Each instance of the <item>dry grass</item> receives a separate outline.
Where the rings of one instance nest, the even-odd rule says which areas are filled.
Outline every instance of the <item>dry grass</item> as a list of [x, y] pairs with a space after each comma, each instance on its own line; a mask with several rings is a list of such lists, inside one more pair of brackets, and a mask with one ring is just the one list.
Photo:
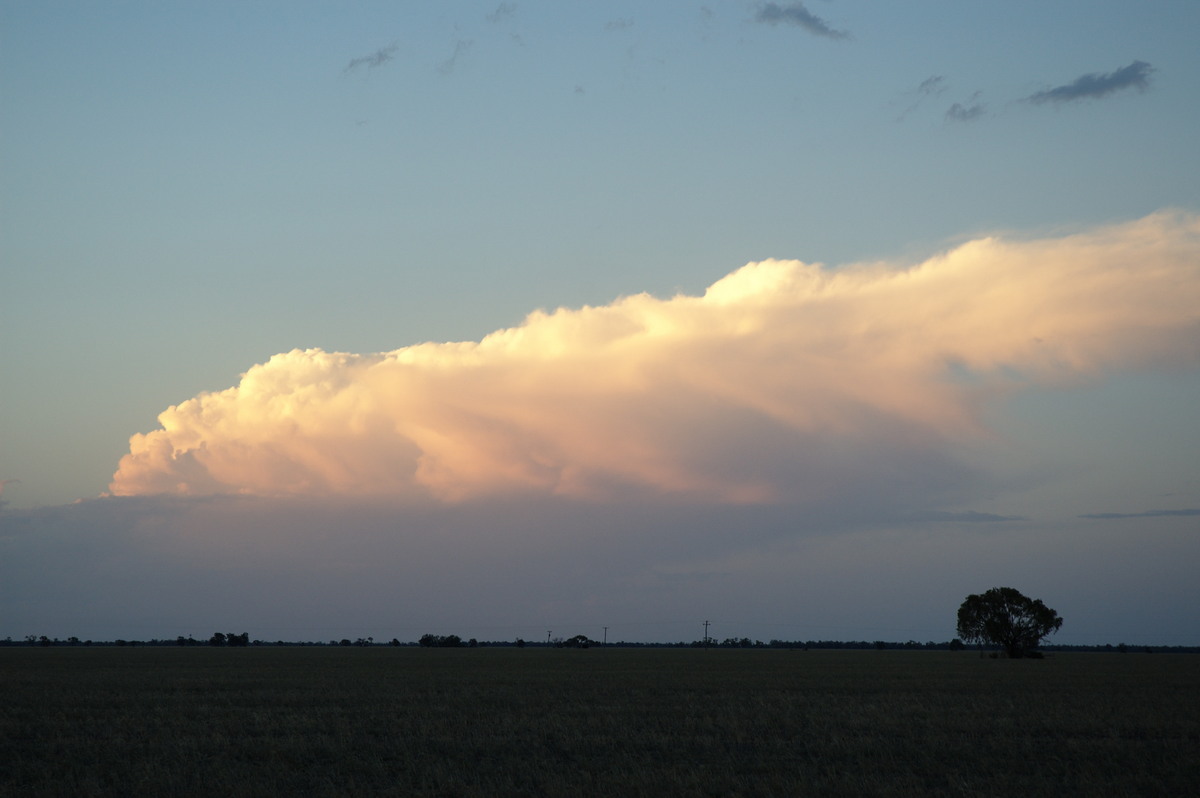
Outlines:
[[0, 795], [446, 796], [667, 795], [756, 796], [833, 795], [1193, 795], [1200, 782], [1200, 657], [1187, 655], [1060, 654], [1043, 661], [980, 660], [971, 652], [811, 652], [774, 650], [290, 648], [211, 649], [139, 648], [16, 648], [0, 650]]

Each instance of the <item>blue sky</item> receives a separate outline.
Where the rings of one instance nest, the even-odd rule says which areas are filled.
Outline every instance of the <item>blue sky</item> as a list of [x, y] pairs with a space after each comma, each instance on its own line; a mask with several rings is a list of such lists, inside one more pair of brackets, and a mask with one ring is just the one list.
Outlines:
[[[559, 524], [561, 511], [518, 491], [502, 457], [469, 467], [412, 430], [476, 441], [434, 406], [502, 394], [517, 414], [614, 363], [637, 363], [656, 379], [679, 363], [677, 376], [597, 410], [582, 387], [531, 447], [508, 445], [560, 474], [616, 474], [644, 492], [600, 494], [589, 476], [556, 481], [582, 515], [615, 514], [662, 544], [610, 543], [621, 552], [586, 589], [550, 579], [541, 597], [467, 598], [405, 620], [466, 630], [487, 603], [495, 628], [666, 619], [628, 636], [694, 636], [671, 625], [722, 612], [747, 629], [728, 634], [822, 637], [944, 638], [961, 596], [1003, 583], [1040, 595], [1066, 617], [1062, 639], [1197, 643], [1200, 615], [1155, 627], [1150, 620], [1200, 597], [1179, 563], [1197, 561], [1200, 488], [1196, 317], [1157, 309], [1196, 290], [1195, 215], [1200, 209], [1198, 6], [1194, 2], [889, 3], [813, 0], [803, 3], [0, 3], [0, 473], [8, 582], [0, 634], [171, 635], [236, 623], [236, 611], [200, 597], [209, 579], [252, 590], [221, 564], [234, 542], [202, 530], [200, 552], [138, 542], [148, 514], [207, 531], [213, 498], [169, 511], [163, 490], [264, 495], [271, 504], [293, 489], [208, 470], [204, 490], [166, 466], [145, 466], [103, 500], [134, 435], [157, 430], [159, 414], [192, 398], [233, 388], [251, 368], [296, 349], [372, 355], [427, 342], [478, 342], [497, 330], [527, 330], [531, 311], [596, 307], [604, 318], [666, 317], [745, 264], [773, 259], [824, 264], [830, 274], [875, 262], [900, 271], [987, 237], [1029, 245], [1018, 256], [1031, 264], [1070, 233], [1133, 247], [1131, 225], [1165, 211], [1183, 220], [1161, 225], [1162, 295], [1130, 289], [1094, 294], [1103, 329], [1079, 330], [1063, 372], [1049, 373], [1010, 348], [996, 364], [965, 347], [962, 391], [945, 409], [972, 419], [944, 428], [912, 408], [935, 400], [914, 372], [867, 369], [863, 336], [882, 310], [828, 310], [856, 365], [791, 385], [737, 370], [779, 362], [801, 345], [765, 344], [724, 361], [701, 344], [650, 342], [627, 360], [594, 359], [591, 315], [542, 325], [586, 364], [539, 374], [534, 385], [453, 379], [392, 397], [411, 427], [400, 449], [361, 455], [387, 470], [414, 444], [428, 457], [415, 477], [464, 537], [489, 513]], [[196, 593], [135, 583], [128, 602], [155, 596], [172, 611], [138, 620], [113, 598], [76, 617], [81, 595], [51, 579], [45, 593], [29, 575], [55, 562], [44, 551], [74, 551], [89, 528], [109, 530], [114, 560], [190, 569]], [[575, 432], [651, 411], [730, 430], [702, 445], [648, 427], [624, 456], [646, 458], [625, 470]], [[375, 537], [379, 506], [362, 519], [340, 505], [348, 489], [330, 482], [303, 500], [338, 503], [349, 547], [432, 566], [451, 553]], [[747, 542], [672, 531], [696, 510], [678, 491], [724, 496], [746, 512]], [[310, 537], [282, 535], [274, 522], [296, 510], [238, 510], [246, 541], [300, 561], [331, 556]], [[804, 422], [771, 404], [903, 391], [914, 398], [875, 408], [895, 425], [813, 409]], [[335, 605], [320, 625], [265, 611], [257, 627], [323, 630], [357, 621], [389, 637], [390, 615], [362, 621], [371, 591]], [[827, 423], [813, 464], [743, 417], [757, 413], [784, 424]], [[787, 609], [794, 583], [770, 564], [803, 562], [842, 610]], [[325, 457], [349, 457], [335, 441], [357, 427], [332, 403], [295, 422], [302, 433], [319, 417]], [[900, 598], [874, 603], [839, 585], [879, 584], [875, 561], [895, 564]], [[375, 380], [352, 363], [276, 362], [271, 385], [290, 385], [301, 367]], [[544, 556], [563, 563], [604, 549], [598, 522]], [[903, 475], [869, 467], [880, 450], [915, 457], [910, 500], [898, 499]], [[185, 433], [209, 452], [250, 438], [217, 422]], [[1074, 561], [1138, 575], [1106, 592], [1075, 574]], [[977, 294], [934, 280], [939, 320]], [[117, 592], [81, 557], [63, 570], [104, 596]], [[886, 328], [893, 343], [925, 325], [920, 300], [904, 293], [912, 316]], [[415, 511], [387, 480], [362, 480], [384, 494], [399, 525]], [[982, 255], [981, 279], [1005, 281], [1007, 250]], [[987, 546], [1000, 539], [1029, 554], [999, 567]], [[510, 539], [511, 557], [538, 561], [543, 543]], [[1072, 291], [1013, 280], [1038, 296], [1072, 303]], [[781, 496], [782, 474], [826, 489]], [[236, 412], [213, 402], [210, 417], [247, 418], [246, 389]], [[1129, 616], [1108, 625], [1094, 608], [1111, 604]], [[664, 306], [617, 306], [644, 291]], [[270, 583], [296, 585], [300, 571], [281, 568]], [[1117, 312], [1110, 297], [1136, 295], [1142, 304]], [[714, 395], [705, 368], [729, 381]], [[929, 578], [934, 566], [963, 580]], [[912, 559], [882, 558], [892, 545]], [[853, 499], [868, 489], [892, 499]], [[916, 618], [889, 617], [898, 603]]]

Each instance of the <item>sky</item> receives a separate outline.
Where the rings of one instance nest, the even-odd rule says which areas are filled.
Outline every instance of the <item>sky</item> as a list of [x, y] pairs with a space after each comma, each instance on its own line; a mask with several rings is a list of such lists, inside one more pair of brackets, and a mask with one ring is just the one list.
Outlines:
[[150, 638], [246, 631], [256, 640], [415, 639], [428, 632], [499, 641], [576, 635], [647, 642], [717, 638], [947, 641], [965, 596], [1006, 585], [1041, 599], [1065, 618], [1055, 642], [1200, 645], [1200, 155], [1199, 5], [1189, 0], [966, 3], [786, 2], [210, 2], [0, 2], [0, 637]]

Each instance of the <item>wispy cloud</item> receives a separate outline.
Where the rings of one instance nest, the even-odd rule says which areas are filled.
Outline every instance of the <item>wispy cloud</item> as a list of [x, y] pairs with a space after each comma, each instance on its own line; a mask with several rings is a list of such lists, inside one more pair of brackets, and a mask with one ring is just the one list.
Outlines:
[[1079, 516], [1080, 518], [1104, 520], [1161, 517], [1181, 517], [1200, 516], [1200, 509], [1182, 509], [1178, 510], [1154, 510], [1131, 513], [1106, 513], [1084, 514]]
[[917, 87], [916, 92], [921, 95], [925, 96], [936, 95], [940, 94], [946, 90], [946, 82], [944, 76], [939, 75], [935, 75], [926, 79]]
[[951, 512], [947, 511], [930, 511], [925, 513], [915, 514], [906, 519], [915, 522], [954, 523], [994, 523], [1024, 521], [1028, 519], [1020, 516], [1010, 516], [972, 511]]
[[346, 73], [354, 71], [364, 66], [368, 69], [373, 69], [381, 66], [393, 60], [399, 44], [394, 43], [382, 48], [369, 55], [352, 59], [343, 70]]
[[469, 51], [473, 44], [473, 40], [458, 40], [455, 45], [455, 48], [451, 56], [437, 66], [437, 71], [443, 75], [449, 75], [453, 73], [457, 67], [459, 60], [465, 53]]
[[755, 19], [758, 22], [772, 25], [785, 24], [799, 27], [815, 35], [836, 39], [849, 39], [849, 32], [833, 29], [825, 20], [809, 11], [802, 2], [793, 2], [785, 5], [769, 2], [759, 6]]
[[517, 4], [509, 2], [501, 2], [494, 11], [490, 12], [486, 17], [487, 21], [494, 24], [508, 21], [515, 17], [517, 12]]
[[844, 493], [925, 496], [917, 507], [943, 503], [935, 493], [963, 479], [955, 448], [984, 433], [985, 408], [1025, 385], [1055, 385], [1151, 364], [1196, 364], [1200, 354], [1200, 217], [1161, 213], [1137, 222], [1059, 238], [1032, 240], [978, 239], [917, 265], [851, 265], [833, 269], [792, 260], [750, 263], [713, 284], [702, 296], [629, 296], [605, 306], [532, 313], [517, 327], [497, 331], [478, 342], [428, 343], [370, 355], [295, 349], [249, 369], [238, 385], [170, 407], [159, 416], [162, 429], [135, 436], [110, 485], [114, 494], [390, 495], [459, 501], [485, 495], [668, 496], [737, 503], [826, 501]]
[[977, 101], [981, 92], [976, 92], [965, 104], [957, 103], [952, 104], [945, 114], [945, 120], [953, 122], [968, 122], [978, 119], [986, 114], [986, 104]]
[[918, 109], [925, 99], [942, 94], [947, 90], [947, 82], [943, 75], [933, 75], [921, 82], [916, 88], [904, 93], [906, 97], [915, 97], [896, 119], [897, 122], [902, 122], [911, 114]]
[[1071, 83], [1038, 92], [1024, 99], [1033, 104], [1053, 103], [1057, 104], [1087, 99], [1101, 98], [1122, 90], [1133, 88], [1144, 90], [1149, 87], [1150, 76], [1155, 70], [1150, 64], [1140, 60], [1109, 73], [1090, 73], [1079, 77]]

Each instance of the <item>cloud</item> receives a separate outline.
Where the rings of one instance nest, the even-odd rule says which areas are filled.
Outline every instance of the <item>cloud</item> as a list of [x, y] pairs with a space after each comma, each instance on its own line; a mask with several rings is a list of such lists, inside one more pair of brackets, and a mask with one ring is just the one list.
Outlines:
[[985, 513], [974, 511], [955, 512], [937, 511], [931, 511], [912, 515], [908, 520], [916, 522], [953, 523], [967, 524], [982, 523], [992, 523], [1024, 521], [1029, 519], [1018, 516], [1008, 516], [990, 513]]
[[115, 495], [385, 496], [400, 502], [467, 502], [490, 496], [751, 504], [787, 503], [815, 508], [857, 503], [915, 511], [938, 505], [970, 479], [959, 449], [990, 435], [982, 419], [992, 405], [1024, 387], [1071, 384], [1130, 369], [1196, 366], [1200, 356], [1200, 217], [1166, 211], [1137, 221], [1054, 238], [982, 238], [916, 264], [852, 264], [838, 268], [774, 259], [748, 264], [711, 285], [702, 296], [626, 296], [604, 306], [532, 312], [519, 326], [496, 331], [477, 342], [424, 343], [374, 355], [294, 349], [249, 369], [234, 387], [200, 395], [162, 412], [157, 430], [133, 436], [109, 487]]
[[781, 23], [800, 27], [812, 34], [835, 39], [845, 39], [850, 38], [848, 32], [833, 29], [826, 21], [807, 10], [802, 2], [794, 2], [786, 5], [770, 2], [761, 5], [755, 17], [756, 21], [774, 26]]
[[911, 97], [915, 95], [916, 99], [907, 106], [895, 120], [901, 122], [917, 109], [927, 97], [937, 96], [945, 92], [947, 88], [945, 76], [933, 75], [923, 81], [914, 89], [904, 94]]
[[943, 76], [939, 75], [935, 75], [926, 79], [917, 87], [916, 92], [922, 95], [936, 95], [940, 94], [946, 90], [945, 80]]
[[437, 70], [440, 74], [449, 75], [455, 71], [460, 57], [470, 50], [473, 44], [473, 40], [458, 40], [455, 45], [455, 49], [449, 58], [442, 62], [437, 66]]
[[1079, 516], [1080, 518], [1105, 520], [1162, 517], [1185, 517], [1200, 516], [1200, 509], [1194, 509], [1166, 510], [1155, 510], [1132, 513], [1107, 513], [1085, 514]]
[[611, 20], [605, 24], [605, 31], [624, 31], [632, 29], [634, 25], [634, 20], [631, 18], [628, 19], [622, 18], [621, 19]]
[[1024, 99], [1034, 104], [1061, 103], [1093, 98], [1101, 98], [1118, 91], [1130, 88], [1148, 89], [1150, 76], [1156, 70], [1149, 64], [1139, 60], [1108, 74], [1093, 73], [1085, 74], [1071, 83], [1035, 93]]
[[1193, 519], [1163, 519], [1157, 523], [993, 524], [916, 521], [905, 526], [786, 507], [633, 503], [585, 505], [553, 497], [444, 504], [355, 497], [291, 498], [151, 496], [107, 499], [0, 514], [0, 637], [31, 634], [98, 639], [206, 636], [217, 630], [247, 630], [254, 639], [319, 640], [364, 636], [413, 640], [428, 632], [500, 640], [610, 631], [609, 640], [696, 640], [707, 617], [722, 636], [797, 639], [951, 639], [954, 610], [966, 594], [1017, 579], [1022, 590], [1050, 601], [1068, 619], [1060, 642], [1128, 642], [1196, 644], [1200, 599], [1193, 572], [1200, 548]]
[[986, 106], [982, 103], [974, 102], [976, 95], [965, 105], [955, 102], [947, 111], [944, 118], [948, 121], [959, 122], [965, 122], [972, 121], [986, 114]]
[[364, 65], [370, 70], [383, 65], [393, 60], [395, 54], [398, 49], [398, 44], [394, 43], [384, 47], [369, 55], [352, 59], [343, 70], [346, 74], [353, 71]]
[[236, 629], [261, 639], [416, 638], [427, 632], [493, 639], [610, 631], [609, 640], [694, 640], [709, 617], [725, 637], [949, 640], [961, 597], [992, 584], [1013, 583], [1055, 605], [1068, 619], [1065, 642], [1196, 643], [1196, 509], [1060, 516], [1013, 502], [1007, 464], [982, 474], [1011, 445], [987, 424], [1019, 389], [1082, 384], [1132, 370], [1200, 367], [1200, 216], [1163, 212], [1140, 220], [1052, 237], [981, 237], [919, 262], [851, 264], [835, 268], [778, 259], [747, 264], [695, 296], [628, 296], [602, 306], [539, 312], [478, 342], [429, 343], [368, 355], [307, 350], [284, 353], [249, 369], [237, 385], [166, 409], [161, 429], [135, 436], [112, 481], [113, 498], [0, 512], [0, 634], [146, 639]]
[[487, 21], [494, 24], [508, 21], [512, 19], [516, 16], [517, 8], [517, 3], [501, 2], [494, 11], [490, 12], [486, 17]]

